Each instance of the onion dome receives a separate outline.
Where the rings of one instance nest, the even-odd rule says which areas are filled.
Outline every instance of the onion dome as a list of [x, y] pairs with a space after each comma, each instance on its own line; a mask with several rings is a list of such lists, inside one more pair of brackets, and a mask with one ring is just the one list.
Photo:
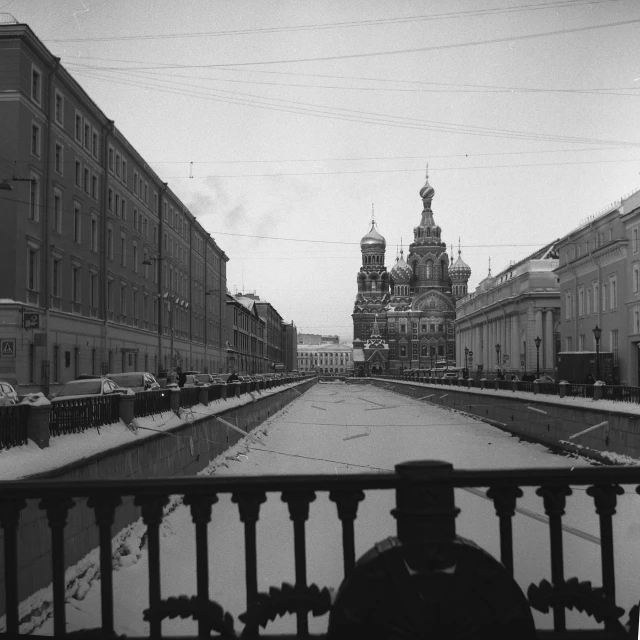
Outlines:
[[386, 246], [386, 241], [384, 237], [377, 231], [375, 227], [376, 225], [375, 220], [372, 220], [372, 224], [371, 229], [361, 240], [360, 245], [362, 249], [366, 248], [377, 247], [384, 249]]
[[424, 185], [421, 189], [419, 193], [421, 198], [426, 206], [430, 203], [434, 196], [435, 192], [434, 188], [430, 184], [428, 178], [428, 163], [427, 165], [426, 176], [426, 180]]
[[402, 284], [409, 283], [413, 274], [410, 266], [406, 262], [403, 257], [403, 252], [401, 249], [400, 255], [391, 271], [391, 277], [393, 278], [394, 284]]
[[449, 269], [449, 274], [452, 280], [468, 280], [471, 274], [471, 270], [469, 266], [462, 260], [461, 255], [461, 251], [459, 247], [458, 253], [458, 257], [456, 261]]

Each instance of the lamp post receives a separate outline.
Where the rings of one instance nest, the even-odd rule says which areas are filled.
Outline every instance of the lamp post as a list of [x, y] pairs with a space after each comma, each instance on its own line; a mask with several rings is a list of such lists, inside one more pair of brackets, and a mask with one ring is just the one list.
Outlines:
[[468, 347], [465, 347], [464, 351], [465, 355], [465, 372], [469, 371], [468, 370], [468, 357], [469, 351]]
[[[156, 373], [160, 374], [160, 369], [163, 369], [162, 358], [162, 318], [163, 312], [161, 298], [161, 286], [162, 276], [159, 267], [155, 266], [158, 282], [158, 361], [157, 366], [158, 370]], [[148, 257], [143, 260], [141, 264], [148, 266], [154, 266], [154, 263], [160, 263], [164, 258], [157, 256], [155, 257]]]
[[498, 342], [495, 346], [496, 351], [497, 363], [497, 368], [499, 371], [500, 360], [500, 356], [501, 346]]
[[594, 336], [596, 343], [596, 380], [600, 380], [600, 373], [599, 350], [599, 344], [601, 336], [602, 331], [597, 324], [593, 331]]
[[539, 363], [539, 352], [540, 346], [542, 341], [538, 335], [534, 341], [537, 351], [537, 362], [536, 373], [536, 377], [538, 380], [540, 376]]

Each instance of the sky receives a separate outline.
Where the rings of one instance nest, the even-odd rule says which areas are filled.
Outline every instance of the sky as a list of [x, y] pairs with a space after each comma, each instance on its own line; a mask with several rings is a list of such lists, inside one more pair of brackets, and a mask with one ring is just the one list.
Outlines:
[[369, 230], [373, 208], [379, 232], [387, 239], [386, 266], [392, 268], [401, 242], [406, 250], [423, 211], [418, 192], [424, 183], [426, 163], [435, 193], [432, 207], [443, 238], [471, 266], [470, 292], [487, 274], [490, 259], [493, 274], [562, 235], [640, 186], [640, 44], [640, 4], [633, 0], [435, 0], [424, 2], [361, 0], [328, 1], [166, 0], [0, 0], [0, 12], [8, 12], [30, 27], [198, 219], [229, 257], [227, 282], [230, 292], [256, 292], [303, 332], [353, 337], [351, 318], [361, 260], [359, 241]]

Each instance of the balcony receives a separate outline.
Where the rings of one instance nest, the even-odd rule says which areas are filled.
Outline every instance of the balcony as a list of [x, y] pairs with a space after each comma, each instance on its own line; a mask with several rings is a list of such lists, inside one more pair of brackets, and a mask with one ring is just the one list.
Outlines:
[[[403, 637], [596, 639], [637, 637], [637, 606], [627, 613], [616, 604], [612, 523], [622, 485], [633, 485], [626, 492], [640, 491], [640, 467], [485, 470], [454, 470], [450, 464], [431, 460], [397, 464], [395, 472], [345, 475], [181, 477], [139, 480], [87, 481], [0, 481], [0, 522], [4, 530], [5, 571], [3, 576], [6, 598], [6, 631], [14, 636], [19, 629], [17, 544], [19, 519], [26, 500], [39, 500], [52, 532], [54, 635], [65, 635], [65, 529], [68, 511], [80, 498], [94, 514], [99, 535], [102, 634], [90, 637], [113, 637], [114, 619], [111, 543], [114, 514], [123, 497], [133, 496], [147, 527], [149, 604], [143, 613], [153, 639], [161, 636], [163, 619], [192, 618], [198, 622], [198, 637], [209, 637], [212, 631], [227, 637], [253, 637], [278, 616], [295, 616], [296, 634], [269, 637], [326, 637], [309, 634], [309, 616], [329, 615], [329, 638], [401, 637], [385, 631], [402, 628]], [[239, 519], [244, 525], [245, 564], [236, 575], [246, 586], [246, 610], [236, 620], [217, 603], [209, 600], [209, 554], [207, 530], [220, 494], [228, 494], [239, 507]], [[172, 495], [180, 495], [189, 507], [195, 527], [196, 593], [162, 599], [160, 564], [160, 531], [164, 508]], [[512, 520], [524, 487], [534, 487], [544, 506], [549, 533], [551, 576], [528, 586], [525, 595], [513, 578], [515, 564]], [[323, 492], [335, 503], [342, 530], [342, 565], [345, 578], [335, 600], [325, 586], [307, 583], [306, 527], [323, 525], [310, 518], [310, 504]], [[602, 586], [594, 586], [601, 576], [564, 577], [563, 515], [571, 487], [586, 490], [599, 519]], [[268, 546], [280, 544], [278, 540], [258, 541], [256, 525], [267, 494], [279, 494], [293, 523], [294, 584], [265, 585], [258, 578], [258, 554], [268, 553]], [[462, 489], [489, 498], [497, 516], [501, 563], [455, 533], [456, 508], [453, 489]], [[391, 511], [397, 522], [397, 535], [376, 545], [356, 563], [354, 529], [360, 503], [366, 499], [365, 491], [395, 491], [396, 508]], [[594, 619], [595, 630], [568, 630], [565, 610], [573, 608]], [[552, 614], [553, 630], [535, 629], [531, 610]]]

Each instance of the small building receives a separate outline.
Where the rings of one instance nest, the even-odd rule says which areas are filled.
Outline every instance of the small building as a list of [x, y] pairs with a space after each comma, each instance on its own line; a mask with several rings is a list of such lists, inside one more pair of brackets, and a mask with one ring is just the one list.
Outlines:
[[305, 372], [332, 373], [336, 374], [349, 375], [353, 370], [353, 360], [354, 352], [353, 347], [349, 344], [324, 343], [319, 345], [309, 345], [297, 344], [297, 354], [298, 370]]

